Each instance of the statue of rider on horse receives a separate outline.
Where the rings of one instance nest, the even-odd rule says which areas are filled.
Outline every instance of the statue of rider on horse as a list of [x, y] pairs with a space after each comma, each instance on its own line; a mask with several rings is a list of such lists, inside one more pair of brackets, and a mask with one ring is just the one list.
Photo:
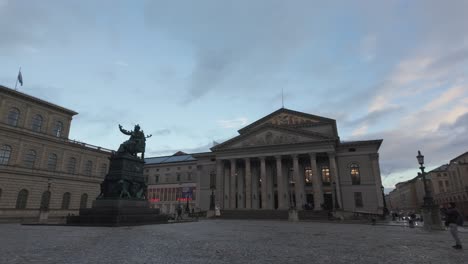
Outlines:
[[120, 153], [127, 153], [133, 156], [137, 157], [137, 153], [142, 153], [140, 158], [144, 159], [144, 155], [146, 142], [146, 138], [148, 138], [152, 136], [153, 135], [145, 136], [145, 135], [143, 130], [140, 130], [140, 126], [136, 124], [133, 131], [128, 131], [122, 128], [122, 127], [119, 123], [119, 128], [122, 133], [126, 135], [130, 135], [130, 139], [129, 139], [121, 144], [117, 152]]

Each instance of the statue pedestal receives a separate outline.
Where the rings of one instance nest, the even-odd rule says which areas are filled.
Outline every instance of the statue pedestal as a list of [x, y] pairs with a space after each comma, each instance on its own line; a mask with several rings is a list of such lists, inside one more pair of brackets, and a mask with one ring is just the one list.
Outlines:
[[146, 190], [147, 186], [143, 174], [143, 169], [144, 161], [138, 157], [130, 155], [127, 153], [118, 153], [110, 158], [110, 166], [109, 171], [101, 185], [101, 194], [93, 203], [92, 208], [88, 208], [80, 209], [79, 216], [71, 216], [67, 217], [67, 224], [72, 225], [99, 226], [122, 226], [167, 223], [168, 219], [167, 215], [161, 215], [159, 209], [150, 208], [150, 204], [146, 199]]
[[167, 215], [161, 215], [159, 209], [149, 208], [149, 201], [133, 200], [109, 199], [103, 199], [101, 200], [97, 200], [93, 202], [93, 207], [86, 209], [80, 209], [79, 216], [71, 216], [67, 217], [67, 224], [72, 225], [104, 226], [120, 226], [139, 225], [150, 224], [167, 223], [168, 219]]

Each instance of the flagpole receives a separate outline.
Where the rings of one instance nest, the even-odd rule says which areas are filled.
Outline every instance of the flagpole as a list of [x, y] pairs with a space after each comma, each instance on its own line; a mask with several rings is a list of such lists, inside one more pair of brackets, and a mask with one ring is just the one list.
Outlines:
[[21, 67], [19, 67], [19, 71], [17, 76], [15, 86], [15, 90], [17, 90], [18, 78], [19, 75], [21, 71]]

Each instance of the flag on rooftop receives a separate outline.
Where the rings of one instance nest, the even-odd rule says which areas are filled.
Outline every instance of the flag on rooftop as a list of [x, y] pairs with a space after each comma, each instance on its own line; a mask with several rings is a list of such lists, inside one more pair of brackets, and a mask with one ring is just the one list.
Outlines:
[[18, 77], [17, 76], [18, 81], [21, 85], [22, 87], [23, 85], [23, 80], [21, 70], [19, 70]]

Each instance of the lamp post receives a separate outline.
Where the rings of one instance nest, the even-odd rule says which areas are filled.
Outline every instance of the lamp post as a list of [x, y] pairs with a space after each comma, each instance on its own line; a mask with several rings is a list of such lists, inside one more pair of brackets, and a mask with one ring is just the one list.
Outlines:
[[425, 172], [424, 169], [425, 169], [424, 164], [424, 157], [418, 149], [418, 154], [417, 159], [420, 166], [419, 168], [421, 171], [421, 175], [423, 182], [425, 194], [424, 198], [424, 206], [426, 207], [430, 207], [434, 205], [433, 197], [432, 196], [430, 190], [427, 185]]
[[383, 215], [386, 216], [389, 212], [388, 208], [387, 207], [385, 196], [384, 190], [384, 186], [382, 184], [381, 188], [382, 192], [383, 204]]
[[442, 223], [441, 223], [439, 207], [435, 204], [429, 188], [426, 181], [426, 177], [424, 169], [425, 169], [424, 164], [424, 157], [418, 149], [418, 156], [416, 157], [420, 166], [419, 168], [421, 171], [421, 177], [423, 181], [424, 191], [425, 191], [425, 195], [423, 199], [424, 200], [422, 208], [424, 223], [424, 228], [427, 230], [442, 230]]

